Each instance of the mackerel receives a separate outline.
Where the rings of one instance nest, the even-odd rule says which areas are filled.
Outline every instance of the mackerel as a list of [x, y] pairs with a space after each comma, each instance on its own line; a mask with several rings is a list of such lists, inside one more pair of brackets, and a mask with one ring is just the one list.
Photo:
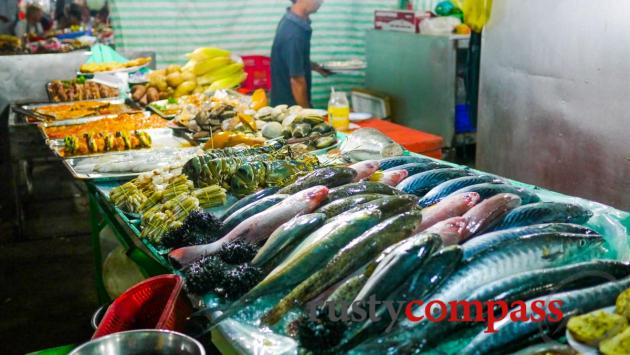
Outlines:
[[379, 161], [380, 169], [385, 170], [395, 167], [412, 163], [434, 163], [434, 161], [428, 158], [417, 156], [399, 156], [397, 157], [386, 158]]
[[466, 176], [472, 175], [471, 172], [463, 169], [455, 168], [447, 168], [443, 169], [438, 169], [429, 171], [415, 175], [406, 179], [397, 186], [398, 189], [405, 193], [413, 194], [417, 196], [422, 197], [433, 188], [446, 181]]
[[395, 215], [415, 209], [417, 202], [417, 197], [412, 195], [401, 195], [399, 196], [387, 196], [364, 203], [357, 206], [329, 220], [327, 223], [330, 223], [336, 219], [345, 215], [354, 213], [361, 210], [374, 209], [378, 210], [382, 213], [381, 218], [386, 219]]
[[469, 186], [456, 191], [453, 193], [472, 192], [478, 192], [482, 199], [487, 199], [498, 194], [509, 193], [517, 195], [521, 198], [523, 205], [540, 202], [540, 198], [536, 194], [525, 188], [521, 188], [506, 184], [486, 183]]
[[516, 208], [506, 215], [503, 219], [494, 229], [499, 230], [535, 224], [548, 223], [565, 223], [584, 224], [594, 215], [591, 211], [578, 205], [555, 202], [540, 202]]
[[429, 161], [430, 162], [412, 163], [406, 164], [393, 167], [384, 170], [385, 172], [395, 170], [406, 170], [410, 176], [411, 176], [431, 170], [443, 168], [451, 168], [451, 166], [445, 164]]
[[[525, 303], [528, 318], [541, 318], [532, 312], [532, 304], [537, 303], [547, 315], [551, 313], [548, 307], [551, 300], [561, 301], [557, 308], [561, 310], [562, 316], [558, 324], [563, 325], [563, 320], [571, 316], [588, 312], [615, 304], [618, 294], [630, 287], [630, 276], [621, 280], [609, 282], [604, 284], [577, 290], [559, 293], [530, 300]], [[460, 353], [466, 355], [493, 353], [524, 338], [540, 335], [541, 323], [531, 320], [514, 322], [509, 316], [495, 324], [496, 332], [490, 333], [480, 332]]]
[[265, 322], [274, 325], [289, 308], [296, 304], [302, 304], [315, 297], [327, 288], [350, 274], [367, 263], [388, 247], [410, 236], [417, 228], [421, 220], [421, 215], [419, 211], [412, 211], [390, 218], [372, 228], [353, 240], [339, 251], [325, 267], [313, 274], [301, 283], [287, 295], [269, 312], [264, 317]]
[[[577, 236], [569, 236], [560, 234], [552, 235], [547, 234], [520, 237], [516, 239], [508, 240], [480, 254], [457, 271], [432, 295], [424, 299], [439, 300], [445, 303], [465, 299], [480, 286], [525, 271], [561, 266], [602, 257], [606, 252], [603, 247], [604, 241], [602, 237], [593, 235]], [[381, 345], [386, 348], [394, 345], [402, 350], [415, 349], [422, 346], [430, 336], [434, 328], [426, 319], [418, 323], [406, 319], [401, 322], [401, 329], [389, 336]], [[428, 310], [425, 303], [413, 311], [414, 315], [425, 315]]]
[[541, 224], [523, 227], [519, 227], [483, 234], [467, 241], [462, 245], [464, 252], [464, 260], [468, 261], [481, 252], [507, 240], [517, 238], [521, 236], [552, 232], [582, 234], [598, 234], [587, 227], [579, 225], [564, 223], [551, 223], [549, 224]]
[[477, 176], [467, 176], [447, 181], [433, 188], [418, 202], [421, 207], [427, 207], [433, 205], [462, 188], [483, 183], [497, 182], [501, 181], [495, 177], [484, 175]]
[[275, 267], [282, 260], [281, 256], [285, 256], [305, 238], [311, 233], [323, 225], [326, 219], [326, 215], [322, 213], [314, 213], [297, 217], [287, 222], [276, 229], [265, 243], [251, 262], [255, 266], [263, 268]]

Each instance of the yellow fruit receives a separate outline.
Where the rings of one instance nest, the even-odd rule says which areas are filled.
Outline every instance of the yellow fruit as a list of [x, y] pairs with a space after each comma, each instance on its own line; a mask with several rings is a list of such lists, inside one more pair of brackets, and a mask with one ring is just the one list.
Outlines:
[[184, 79], [183, 79], [181, 74], [177, 72], [176, 72], [169, 74], [166, 78], [166, 80], [169, 86], [173, 87], [177, 87], [182, 83], [184, 82]]
[[229, 57], [231, 53], [229, 51], [217, 48], [199, 48], [192, 52], [193, 53], [186, 54], [186, 58], [201, 61], [218, 57]]
[[211, 59], [200, 61], [196, 61], [196, 64], [193, 66], [192, 71], [196, 76], [200, 76], [206, 74], [210, 72], [229, 65], [233, 61], [228, 57], [217, 57]]
[[196, 82], [192, 81], [187, 81], [185, 82], [184, 82], [175, 89], [174, 95], [175, 97], [179, 97], [190, 93], [195, 89], [197, 85]]
[[214, 82], [210, 85], [209, 90], [215, 90], [228, 89], [236, 87], [246, 79], [246, 73], [238, 73], [234, 75]]
[[197, 94], [201, 94], [205, 92], [205, 88], [202, 86], [197, 86], [193, 91], [193, 93]]
[[166, 75], [181, 71], [181, 67], [178, 65], [169, 65], [166, 69]]
[[196, 77], [192, 72], [186, 71], [182, 71], [181, 74], [182, 79], [185, 81], [196, 81]]
[[168, 89], [168, 85], [166, 80], [162, 78], [160, 78], [156, 83], [154, 86], [160, 91], [162, 92], [167, 90]]
[[199, 83], [203, 85], [210, 84], [223, 79], [231, 77], [235, 75], [243, 73], [243, 67], [244, 67], [243, 63], [234, 63], [218, 69], [198, 78]]
[[251, 107], [252, 109], [257, 111], [264, 107], [268, 105], [268, 102], [265, 90], [263, 89], [258, 89], [252, 94], [251, 101]]

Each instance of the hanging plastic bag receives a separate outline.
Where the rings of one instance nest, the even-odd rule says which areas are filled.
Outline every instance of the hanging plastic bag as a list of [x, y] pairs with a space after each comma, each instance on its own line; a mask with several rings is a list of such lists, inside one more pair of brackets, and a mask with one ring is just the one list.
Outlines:
[[483, 29], [483, 28], [490, 18], [493, 0], [452, 0], [455, 4], [458, 7], [464, 12], [464, 22], [474, 31], [480, 33]]

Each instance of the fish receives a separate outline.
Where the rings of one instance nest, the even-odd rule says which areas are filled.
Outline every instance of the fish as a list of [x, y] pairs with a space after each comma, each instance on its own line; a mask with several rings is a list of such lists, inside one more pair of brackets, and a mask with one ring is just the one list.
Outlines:
[[381, 211], [381, 218], [385, 219], [390, 217], [410, 210], [416, 207], [417, 201], [417, 197], [410, 195], [400, 195], [398, 196], [387, 196], [361, 204], [337, 216], [330, 219], [327, 223], [330, 223], [336, 219], [343, 217], [347, 214], [351, 214], [361, 210], [374, 209]]
[[258, 252], [251, 262], [253, 266], [264, 268], [274, 267], [282, 261], [282, 256], [286, 257], [290, 252], [295, 247], [308, 235], [323, 225], [327, 217], [324, 213], [313, 213], [296, 217], [285, 223], [276, 229]]
[[578, 205], [556, 202], [540, 202], [519, 207], [511, 211], [495, 226], [494, 230], [499, 230], [536, 224], [549, 223], [563, 223], [584, 224], [594, 215], [591, 211]]
[[373, 128], [360, 128], [349, 135], [345, 141], [341, 145], [339, 149], [342, 157], [353, 162], [358, 162], [366, 160], [371, 160], [397, 156], [401, 156], [404, 152], [403, 147], [388, 137], [378, 130]]
[[523, 206], [532, 203], [540, 202], [540, 198], [536, 194], [525, 188], [521, 188], [506, 184], [488, 183], [483, 183], [475, 185], [469, 186], [453, 192], [453, 193], [476, 192], [481, 196], [482, 200], [485, 200], [498, 194], [507, 193], [518, 195], [521, 198]]
[[[603, 247], [604, 241], [601, 236], [587, 235], [577, 237], [560, 234], [547, 234], [543, 235], [522, 236], [516, 239], [508, 240], [480, 254], [453, 273], [432, 295], [425, 297], [425, 300], [439, 300], [445, 303], [464, 299], [482, 285], [522, 272], [531, 270], [555, 267], [602, 257], [606, 251]], [[381, 346], [387, 348], [395, 345], [403, 352], [408, 350], [421, 348], [426, 345], [426, 340], [430, 338], [431, 331], [436, 329], [429, 324], [437, 324], [429, 321], [414, 322], [409, 319], [405, 319], [400, 322], [400, 329], [383, 339]], [[415, 315], [424, 315], [428, 311], [432, 312], [436, 309], [428, 310], [424, 304], [411, 312]]]
[[293, 194], [311, 187], [321, 185], [332, 188], [350, 183], [356, 178], [357, 174], [356, 170], [346, 167], [324, 167], [316, 170], [298, 179], [292, 184], [283, 188], [278, 191], [279, 194]]
[[442, 245], [440, 236], [433, 234], [423, 233], [403, 241], [395, 248], [380, 262], [355, 299], [355, 301], [367, 301], [372, 295], [378, 300], [385, 299], [390, 292], [398, 287], [412, 274], [422, 268], [432, 254], [436, 252]]
[[221, 235], [225, 235], [241, 223], [248, 218], [264, 211], [278, 204], [290, 196], [286, 194], [277, 194], [265, 197], [242, 208], [233, 213], [231, 216], [224, 220], [223, 225], [221, 229], [222, 233]]
[[500, 221], [506, 213], [521, 205], [521, 199], [519, 196], [512, 194], [499, 194], [485, 200], [471, 209], [463, 215], [468, 220], [468, 224], [462, 236], [466, 239], [473, 235], [480, 233], [490, 228]]
[[433, 205], [462, 188], [483, 183], [490, 183], [492, 182], [497, 183], [501, 181], [494, 177], [486, 175], [481, 175], [477, 176], [467, 176], [450, 180], [438, 185], [432, 189], [418, 202], [421, 207], [427, 207]]
[[244, 306], [250, 303], [259, 297], [273, 292], [277, 292], [293, 288], [323, 266], [342, 248], [365, 231], [378, 224], [382, 213], [374, 209], [352, 213], [338, 219], [333, 223], [328, 223], [309, 235], [285, 260], [268, 274], [265, 278], [246, 294], [234, 303], [218, 317], [213, 322], [213, 326], [234, 314]]
[[[432, 254], [425, 264], [406, 280], [385, 299], [389, 300], [404, 301], [420, 300], [432, 292], [444, 282], [457, 268], [460, 264], [462, 256], [462, 251], [460, 246], [454, 245], [455, 246], [446, 247]], [[391, 318], [383, 305], [377, 309], [377, 318], [381, 319], [375, 322], [368, 320], [350, 330], [348, 334], [339, 346], [339, 350], [343, 352], [350, 350], [367, 339], [381, 334], [391, 323]]]
[[[488, 301], [498, 302], [503, 301], [510, 305], [517, 301], [527, 300], [550, 294], [588, 287], [604, 283], [608, 281], [630, 276], [630, 265], [622, 262], [602, 260], [597, 260], [551, 268], [527, 271], [492, 282], [486, 285], [482, 285], [463, 300], [469, 302], [480, 302], [484, 304]], [[476, 327], [482, 329], [487, 326], [474, 322], [450, 322], [446, 324], [432, 326], [430, 333], [437, 337], [445, 333], [450, 333], [458, 329]], [[479, 316], [476, 308], [470, 307], [469, 316], [474, 319]], [[458, 309], [457, 314], [458, 319], [463, 319], [463, 309]], [[487, 310], [483, 309], [483, 318], [487, 320]]]
[[376, 194], [361, 194], [343, 198], [342, 198], [324, 205], [314, 212], [325, 214], [327, 218], [331, 218], [357, 206], [370, 201], [381, 198], [388, 195]]
[[406, 164], [394, 166], [388, 169], [385, 169], [384, 172], [395, 170], [406, 170], [409, 176], [411, 176], [424, 172], [437, 169], [444, 168], [451, 168], [452, 166], [432, 161], [426, 161], [424, 162], [408, 163]]
[[589, 228], [579, 225], [564, 223], [552, 223], [548, 224], [541, 224], [523, 227], [512, 228], [480, 235], [467, 241], [462, 245], [464, 252], [463, 260], [469, 260], [473, 258], [478, 254], [507, 240], [517, 238], [526, 235], [540, 234], [550, 232], [581, 234], [587, 234], [596, 235], [597, 233]]
[[457, 245], [464, 237], [464, 232], [468, 222], [465, 217], [457, 216], [458, 217], [453, 217], [437, 223], [426, 230], [429, 233], [433, 233], [439, 235], [441, 238], [444, 246], [448, 246]]
[[436, 186], [446, 181], [453, 179], [471, 175], [469, 171], [463, 169], [453, 168], [446, 168], [444, 169], [437, 169], [414, 175], [401, 182], [396, 188], [405, 193], [413, 194], [417, 196], [422, 197], [429, 191]]
[[225, 212], [221, 217], [222, 220], [224, 220], [231, 216], [234, 213], [240, 209], [257, 201], [265, 197], [275, 194], [280, 188], [278, 187], [270, 187], [261, 190], [245, 197], [235, 203], [231, 206]]
[[375, 160], [369, 160], [365, 161], [359, 162], [349, 166], [350, 168], [354, 169], [357, 173], [357, 175], [353, 181], [353, 182], [357, 182], [368, 178], [374, 174], [375, 172], [379, 170], [379, 162]]
[[386, 184], [390, 186], [396, 186], [408, 176], [408, 172], [405, 170], [394, 170], [375, 174], [371, 180], [379, 182]]
[[367, 280], [367, 276], [363, 273], [359, 273], [356, 275], [354, 275], [348, 278], [341, 283], [330, 296], [326, 299], [324, 303], [329, 302], [337, 303], [342, 302], [346, 302], [350, 303], [356, 296]]
[[398, 195], [402, 194], [400, 191], [388, 185], [376, 182], [366, 181], [360, 181], [362, 182], [353, 183], [337, 187], [331, 190], [328, 197], [327, 202], [331, 202], [343, 198], [361, 194], [368, 194], [372, 193], [388, 195]]
[[428, 158], [416, 155], [410, 155], [408, 156], [399, 156], [383, 159], [379, 161], [380, 169], [383, 170], [387, 170], [396, 167], [408, 164], [417, 163], [427, 164], [436, 163], [436, 162]]
[[237, 240], [244, 240], [253, 243], [257, 243], [264, 240], [277, 228], [288, 221], [295, 216], [310, 213], [314, 210], [325, 200], [328, 195], [328, 188], [324, 186], [314, 186], [291, 196], [287, 198], [280, 203], [262, 212], [252, 216], [242, 222], [221, 239], [209, 244], [186, 247], [173, 250], [169, 254], [169, 258], [175, 265], [186, 266], [198, 259], [204, 256], [211, 255], [217, 253], [224, 244]]
[[388, 247], [410, 236], [418, 226], [421, 220], [421, 215], [419, 210], [398, 215], [384, 221], [362, 234], [340, 250], [331, 260], [328, 264], [302, 282], [287, 295], [270, 311], [263, 318], [266, 324], [275, 324], [293, 305], [298, 304], [302, 305], [322, 292], [327, 288], [367, 263]]
[[493, 353], [525, 338], [531, 339], [532, 336], [540, 335], [541, 323], [531, 320], [532, 315], [535, 319], [541, 317], [532, 311], [532, 305], [537, 304], [547, 314], [552, 314], [549, 309], [550, 300], [558, 301], [557, 307], [561, 314], [558, 324], [565, 326], [563, 320], [571, 316], [585, 313], [614, 304], [618, 294], [630, 286], [630, 277], [587, 288], [554, 294], [533, 299], [525, 302], [527, 320], [512, 321], [511, 316], [495, 323], [495, 333], [480, 332], [460, 353], [466, 355]]
[[423, 222], [419, 231], [423, 231], [439, 222], [453, 217], [462, 216], [474, 207], [480, 200], [478, 193], [465, 193], [463, 194], [455, 194], [447, 197], [435, 205], [422, 210], [423, 218]]

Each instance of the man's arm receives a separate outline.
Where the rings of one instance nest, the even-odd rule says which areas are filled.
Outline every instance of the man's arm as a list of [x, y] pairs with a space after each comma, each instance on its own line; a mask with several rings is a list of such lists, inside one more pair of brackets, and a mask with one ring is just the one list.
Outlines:
[[292, 94], [296, 102], [296, 104], [304, 108], [309, 108], [310, 106], [308, 98], [308, 91], [307, 84], [306, 80], [304, 76], [300, 76], [296, 77], [291, 77], [291, 88]]

